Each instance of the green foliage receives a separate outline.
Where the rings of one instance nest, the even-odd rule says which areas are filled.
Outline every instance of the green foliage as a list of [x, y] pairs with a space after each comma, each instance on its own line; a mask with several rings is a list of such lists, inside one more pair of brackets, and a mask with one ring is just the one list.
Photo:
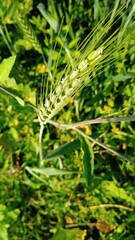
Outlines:
[[0, 239], [2, 240], [6, 240], [10, 239], [8, 237], [8, 227], [9, 229], [12, 225], [14, 221], [15, 222], [17, 219], [20, 212], [19, 209], [17, 209], [9, 211], [5, 205], [0, 204], [0, 227], [1, 225], [0, 232]]
[[57, 231], [51, 239], [51, 240], [55, 240], [59, 239], [64, 240], [71, 240], [69, 239], [78, 240], [84, 240], [85, 238], [85, 230], [80, 230], [79, 228], [68, 230], [69, 229], [65, 230], [67, 229], [62, 229], [62, 227], [58, 226], [57, 229]]
[[81, 137], [81, 145], [83, 153], [83, 170], [84, 176], [86, 180], [88, 186], [89, 188], [91, 184], [93, 179], [94, 165], [94, 155], [93, 150], [89, 141], [87, 138]]
[[[107, 240], [123, 239], [134, 240], [135, 212], [135, 193], [134, 189], [135, 167], [129, 162], [119, 161], [119, 156], [107, 151], [111, 148], [135, 162], [134, 123], [124, 122], [89, 125], [82, 125], [79, 129], [84, 135], [77, 139], [75, 129], [71, 128], [66, 130], [47, 124], [40, 135], [42, 140], [39, 148], [39, 122], [37, 116], [37, 109], [52, 87], [56, 86], [58, 81], [68, 61], [71, 66], [74, 58], [80, 55], [73, 55], [78, 46], [88, 34], [112, 7], [110, 1], [57, 1], [53, 0], [43, 1], [21, 0], [23, 1], [0, 1], [0, 13], [1, 20], [0, 32], [1, 36], [0, 49], [0, 147], [0, 239], [4, 240], [53, 239], [57, 240], [61, 239], [88, 240], [96, 239]], [[121, 23], [126, 35], [133, 32], [133, 38], [127, 38], [118, 61], [111, 66], [106, 66], [104, 73], [98, 74], [93, 73], [93, 81], [74, 97], [70, 97], [68, 105], [53, 119], [65, 124], [103, 117], [133, 116], [135, 112], [135, 68], [134, 64], [135, 52], [134, 24], [130, 17], [133, 10], [133, 1], [122, 1], [122, 5], [126, 2], [127, 6], [123, 13], [119, 12], [116, 23], [111, 30], [112, 34]], [[85, 134], [108, 146], [105, 150], [96, 142], [90, 143]], [[38, 168], [39, 152], [42, 157], [40, 163], [42, 167]], [[117, 46], [114, 45], [115, 53], [113, 57], [117, 57]]]
[[9, 57], [8, 59], [3, 60], [1, 64], [0, 65], [0, 73], [1, 71], [0, 76], [0, 83], [3, 85], [7, 85], [7, 82], [4, 82], [7, 80], [11, 70], [15, 61], [15, 56], [11, 56], [13, 57]]

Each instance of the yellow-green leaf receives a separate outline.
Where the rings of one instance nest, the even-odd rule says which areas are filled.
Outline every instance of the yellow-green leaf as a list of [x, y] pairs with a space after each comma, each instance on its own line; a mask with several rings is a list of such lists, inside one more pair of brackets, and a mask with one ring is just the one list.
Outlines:
[[16, 56], [12, 56], [8, 58], [3, 60], [1, 64], [0, 65], [0, 82], [3, 86], [5, 82], [5, 81], [8, 77], [13, 66], [16, 58]]
[[82, 230], [78, 228], [70, 229], [64, 229], [60, 226], [58, 225], [57, 227], [57, 231], [56, 232], [51, 239], [52, 240], [84, 240], [86, 235], [86, 230]]
[[23, 100], [19, 97], [15, 96], [15, 98], [20, 105], [25, 106], [25, 104], [24, 100]]

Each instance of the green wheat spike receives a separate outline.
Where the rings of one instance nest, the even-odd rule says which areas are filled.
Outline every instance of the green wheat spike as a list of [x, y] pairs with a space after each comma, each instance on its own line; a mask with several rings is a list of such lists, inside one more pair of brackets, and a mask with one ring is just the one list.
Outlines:
[[115, 13], [115, 15], [113, 11], [111, 18], [107, 22], [108, 16], [102, 21], [96, 27], [91, 34], [87, 36], [82, 45], [80, 49], [78, 49], [74, 56], [79, 52], [81, 54], [76, 56], [78, 57], [73, 57], [74, 68], [73, 69], [70, 63], [69, 63], [63, 72], [62, 76], [57, 79], [57, 85], [48, 93], [46, 97], [45, 102], [42, 102], [40, 107], [38, 111], [39, 120], [42, 124], [46, 124], [51, 118], [61, 111], [62, 108], [69, 103], [71, 97], [72, 97], [92, 80], [99, 71], [103, 71], [103, 65], [104, 68], [109, 66], [120, 59], [121, 53], [126, 41], [131, 37], [129, 36], [120, 35], [121, 31], [120, 27], [117, 29], [109, 36], [109, 31], [114, 27], [115, 21], [114, 22], [115, 17], [119, 18], [119, 16], [123, 8], [119, 8]]
[[37, 38], [30, 23], [29, 23], [27, 18], [25, 17], [27, 16], [22, 15], [22, 13], [18, 10], [17, 16], [16, 19], [16, 23], [18, 26], [20, 30], [23, 34], [25, 39], [29, 41], [34, 49], [40, 53], [42, 54], [42, 49], [38, 40], [37, 39]]

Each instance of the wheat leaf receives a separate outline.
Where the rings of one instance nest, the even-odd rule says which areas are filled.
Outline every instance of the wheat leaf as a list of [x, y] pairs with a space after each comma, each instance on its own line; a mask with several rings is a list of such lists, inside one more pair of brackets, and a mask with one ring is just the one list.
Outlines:
[[40, 11], [43, 16], [54, 30], [57, 32], [59, 31], [59, 23], [51, 16], [49, 14], [45, 8], [45, 6], [41, 3], [39, 3], [37, 7], [39, 11]]
[[93, 179], [94, 167], [94, 155], [92, 147], [89, 140], [85, 137], [84, 136], [80, 136], [81, 146], [83, 154], [83, 170], [84, 176], [86, 180], [87, 185], [89, 188], [91, 184]]

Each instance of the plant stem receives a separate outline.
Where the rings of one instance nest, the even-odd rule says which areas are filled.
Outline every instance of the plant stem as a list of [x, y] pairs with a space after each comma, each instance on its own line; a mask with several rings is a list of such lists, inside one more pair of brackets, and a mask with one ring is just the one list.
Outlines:
[[41, 122], [40, 124], [40, 128], [39, 137], [39, 157], [38, 166], [40, 169], [41, 165], [43, 165], [43, 155], [42, 144], [42, 140], [44, 128], [44, 126]]
[[50, 120], [47, 122], [55, 126], [56, 127], [62, 128], [65, 129], [71, 129], [75, 127], [80, 127], [86, 125], [96, 124], [103, 123], [116, 122], [131, 121], [135, 121], [135, 116], [132, 116], [128, 117], [122, 117], [110, 118], [100, 119], [102, 118], [83, 121], [78, 123], [68, 124], [57, 123], [57, 122]]
[[88, 207], [91, 209], [102, 208], [111, 208], [109, 207], [122, 209], [129, 211], [133, 211], [133, 209], [122, 205], [114, 204], [103, 204], [99, 205], [92, 206]]
[[56, 127], [64, 129], [72, 129], [74, 130], [83, 136], [87, 138], [94, 143], [95, 143], [105, 149], [126, 161], [132, 163], [134, 165], [135, 165], [135, 161], [132, 160], [125, 156], [124, 156], [118, 152], [112, 149], [111, 149], [105, 145], [94, 139], [83, 132], [77, 128], [85, 125], [94, 124], [103, 123], [114, 122], [131, 121], [135, 121], [135, 116], [130, 116], [132, 117], [121, 117], [113, 118], [99, 119], [95, 119], [83, 121], [78, 123], [70, 124], [63, 124], [55, 122], [51, 120], [48, 121], [48, 122]]
[[72, 129], [74, 130], [83, 136], [87, 138], [91, 141], [95, 143], [103, 148], [107, 150], [111, 153], [114, 154], [124, 160], [131, 163], [131, 164], [135, 165], [135, 161], [132, 160], [116, 151], [110, 148], [96, 140], [84, 133], [80, 130], [77, 128], [73, 127]]

